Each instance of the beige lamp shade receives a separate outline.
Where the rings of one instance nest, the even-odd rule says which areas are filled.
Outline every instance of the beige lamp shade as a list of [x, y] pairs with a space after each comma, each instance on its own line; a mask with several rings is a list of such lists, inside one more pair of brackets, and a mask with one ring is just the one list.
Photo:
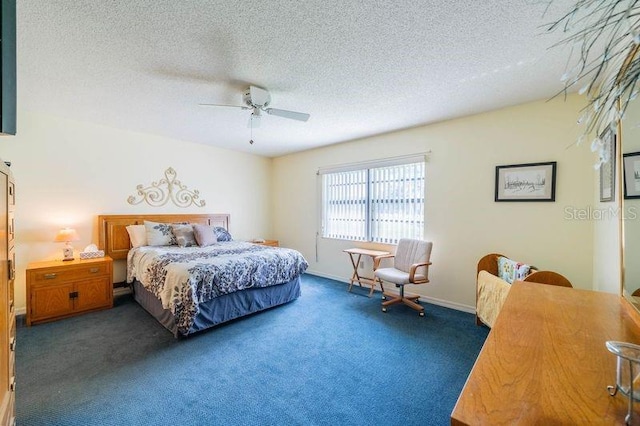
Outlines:
[[59, 231], [54, 240], [54, 242], [63, 242], [66, 244], [63, 248], [63, 261], [69, 261], [74, 259], [73, 254], [73, 248], [70, 242], [81, 240], [75, 229], [68, 228], [64, 228]]
[[54, 242], [63, 242], [78, 241], [81, 239], [80, 238], [75, 229], [68, 228], [64, 228], [59, 231], [54, 240]]

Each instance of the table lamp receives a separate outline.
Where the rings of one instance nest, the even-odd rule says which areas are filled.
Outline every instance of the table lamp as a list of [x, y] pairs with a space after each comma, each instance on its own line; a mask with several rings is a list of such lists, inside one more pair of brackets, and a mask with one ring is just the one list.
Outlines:
[[69, 261], [74, 259], [73, 254], [74, 250], [72, 244], [71, 246], [71, 241], [79, 241], [80, 238], [75, 229], [68, 228], [64, 228], [59, 231], [54, 240], [54, 242], [65, 242], [65, 246], [63, 248], [63, 261]]

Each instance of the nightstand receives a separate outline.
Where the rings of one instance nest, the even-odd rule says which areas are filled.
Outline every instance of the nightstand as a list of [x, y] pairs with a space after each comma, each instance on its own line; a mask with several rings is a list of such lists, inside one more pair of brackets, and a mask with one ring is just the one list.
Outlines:
[[266, 246], [279, 247], [279, 241], [277, 240], [264, 240], [263, 242], [249, 241], [255, 244], [264, 245]]
[[56, 260], [50, 261], [29, 263], [26, 272], [27, 308], [26, 322], [28, 326], [43, 322], [51, 321], [72, 316], [91, 311], [111, 308], [113, 304], [113, 286], [112, 259], [106, 256], [101, 258], [69, 261]]

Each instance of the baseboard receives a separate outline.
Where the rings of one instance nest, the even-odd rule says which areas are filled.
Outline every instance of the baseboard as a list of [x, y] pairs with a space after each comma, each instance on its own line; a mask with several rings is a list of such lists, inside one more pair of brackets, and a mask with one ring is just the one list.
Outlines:
[[472, 314], [476, 313], [475, 307], [467, 305], [435, 298], [427, 296], [421, 295], [420, 300], [436, 305], [456, 310], [461, 311]]
[[131, 292], [131, 288], [129, 287], [117, 287], [116, 289], [115, 287], [113, 293], [114, 297], [132, 293]]
[[335, 276], [308, 269], [306, 272], [308, 274], [334, 280], [337, 281], [349, 284], [350, 283], [349, 279], [345, 279], [344, 277]]
[[[420, 295], [420, 300], [436, 305], [460, 311], [472, 314], [475, 314], [476, 311], [474, 306], [467, 305], [422, 295]], [[307, 270], [306, 273], [312, 275], [334, 280], [340, 282], [349, 284], [350, 280], [343, 277], [339, 277], [327, 274], [312, 270]], [[375, 291], [380, 291], [379, 286], [375, 286]]]

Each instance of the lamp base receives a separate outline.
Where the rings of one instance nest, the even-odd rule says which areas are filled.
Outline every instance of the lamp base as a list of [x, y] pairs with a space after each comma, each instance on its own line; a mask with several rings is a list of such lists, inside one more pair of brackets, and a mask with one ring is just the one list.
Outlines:
[[63, 261], [69, 261], [74, 260], [73, 253], [73, 249], [74, 248], [65, 246], [63, 249]]

